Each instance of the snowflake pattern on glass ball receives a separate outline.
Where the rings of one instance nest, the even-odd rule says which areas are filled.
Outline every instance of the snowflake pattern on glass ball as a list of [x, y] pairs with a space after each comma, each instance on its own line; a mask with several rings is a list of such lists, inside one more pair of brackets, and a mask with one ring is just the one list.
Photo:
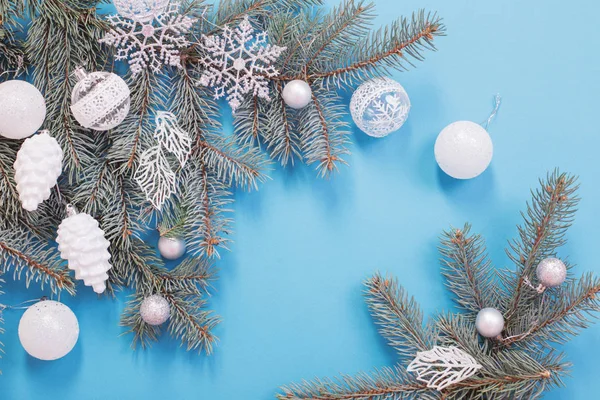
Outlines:
[[169, 0], [112, 0], [119, 14], [125, 18], [139, 21], [143, 23], [148, 22], [152, 20], [163, 13], [169, 4]]

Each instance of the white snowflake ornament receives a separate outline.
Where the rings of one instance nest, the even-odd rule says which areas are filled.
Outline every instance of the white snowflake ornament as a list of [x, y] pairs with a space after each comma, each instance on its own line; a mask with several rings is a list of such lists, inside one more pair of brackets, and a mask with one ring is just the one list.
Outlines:
[[100, 42], [117, 48], [116, 60], [128, 60], [132, 73], [135, 75], [148, 68], [157, 73], [161, 71], [164, 64], [181, 68], [180, 49], [190, 44], [185, 35], [197, 20], [179, 14], [179, 2], [171, 2], [162, 13], [154, 15], [150, 21], [143, 21], [139, 19], [127, 19], [119, 15], [112, 15], [107, 17], [113, 27]]
[[199, 44], [206, 54], [202, 61], [205, 69], [202, 74], [198, 83], [203, 86], [215, 88], [215, 99], [226, 97], [234, 113], [241, 104], [246, 94], [250, 93], [263, 99], [270, 100], [268, 82], [267, 78], [271, 78], [279, 75], [279, 71], [272, 65], [287, 48], [268, 44], [266, 31], [256, 34], [247, 16], [236, 28], [224, 27], [222, 35], [203, 36]]

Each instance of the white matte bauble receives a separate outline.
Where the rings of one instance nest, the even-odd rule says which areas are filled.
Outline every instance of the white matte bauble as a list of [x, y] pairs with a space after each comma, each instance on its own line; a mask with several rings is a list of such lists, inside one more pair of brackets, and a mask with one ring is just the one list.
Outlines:
[[23, 139], [32, 135], [40, 129], [46, 117], [46, 106], [44, 98], [38, 89], [27, 82], [19, 80], [11, 80], [0, 84], [0, 135], [10, 139]]
[[546, 258], [539, 263], [536, 270], [536, 274], [538, 279], [543, 286], [548, 287], [556, 287], [561, 285], [565, 281], [567, 273], [567, 269], [565, 264], [559, 259], [555, 258]]
[[441, 169], [447, 174], [456, 179], [470, 179], [479, 175], [485, 171], [491, 162], [493, 154], [493, 143], [487, 131], [479, 124], [469, 121], [459, 121], [451, 124], [444, 128], [437, 137], [434, 150], [436, 160]]
[[496, 337], [501, 334], [504, 328], [504, 318], [501, 312], [494, 308], [485, 308], [480, 310], [477, 316], [475, 324], [477, 330], [482, 336], [490, 338]]
[[410, 100], [406, 91], [398, 82], [388, 78], [376, 78], [368, 81], [359, 86], [357, 90], [353, 93], [350, 106], [350, 110], [355, 124], [364, 132], [368, 135], [374, 137], [384, 137], [397, 130], [404, 124], [408, 117], [411, 106]]
[[169, 3], [169, 0], [113, 0], [113, 1], [118, 13], [125, 18], [132, 19], [144, 23], [149, 22], [156, 17], [164, 12]]
[[312, 98], [312, 90], [309, 84], [302, 80], [293, 80], [286, 84], [282, 92], [282, 96], [285, 104], [295, 109], [301, 109], [307, 106], [311, 102]]
[[77, 342], [79, 334], [79, 327], [77, 318], [70, 308], [60, 302], [49, 300], [43, 300], [33, 305], [26, 310], [20, 320], [18, 328], [18, 333], [21, 344], [27, 353], [36, 358], [48, 361], [55, 360], [63, 357], [69, 353], [74, 347]]
[[162, 257], [168, 260], [177, 260], [185, 254], [186, 250], [186, 245], [185, 241], [179, 238], [160, 237], [158, 244], [158, 248], [160, 253]]
[[163, 297], [159, 295], [152, 295], [144, 299], [140, 307], [140, 314], [143, 320], [147, 323], [154, 326], [160, 325], [168, 320], [170, 316], [170, 306], [167, 300]]

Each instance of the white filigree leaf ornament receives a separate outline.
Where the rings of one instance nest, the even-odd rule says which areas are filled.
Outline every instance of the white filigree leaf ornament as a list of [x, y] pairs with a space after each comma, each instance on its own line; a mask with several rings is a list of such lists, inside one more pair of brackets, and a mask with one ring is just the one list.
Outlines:
[[156, 128], [155, 137], [161, 146], [176, 157], [182, 167], [185, 166], [191, 151], [192, 141], [187, 131], [185, 131], [178, 125], [177, 118], [173, 113], [161, 111], [156, 114]]
[[407, 371], [412, 372], [416, 372], [418, 380], [426, 383], [427, 387], [436, 389], [440, 391], [449, 386], [467, 379], [475, 374], [482, 366], [469, 354], [454, 346], [448, 347], [435, 346], [432, 350], [422, 352], [418, 352], [416, 358], [407, 366]]

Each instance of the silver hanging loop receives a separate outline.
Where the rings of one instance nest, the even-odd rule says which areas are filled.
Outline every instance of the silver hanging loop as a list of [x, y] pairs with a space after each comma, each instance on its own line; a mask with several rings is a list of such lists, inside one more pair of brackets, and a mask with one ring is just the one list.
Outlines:
[[486, 121], [481, 125], [487, 130], [492, 121], [496, 116], [498, 112], [501, 105], [501, 97], [499, 93], [497, 93], [494, 97], [494, 99], [495, 105], [493, 110]]

